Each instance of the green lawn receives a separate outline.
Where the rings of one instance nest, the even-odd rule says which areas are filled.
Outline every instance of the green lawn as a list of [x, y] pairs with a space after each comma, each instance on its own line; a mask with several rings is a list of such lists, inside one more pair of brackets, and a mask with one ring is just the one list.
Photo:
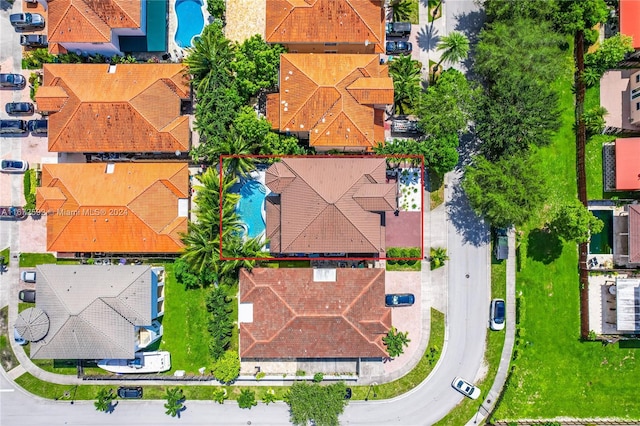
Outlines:
[[[536, 232], [549, 216], [549, 212], [562, 203], [576, 198], [575, 151], [575, 136], [573, 132], [573, 95], [571, 89], [572, 79], [568, 77], [557, 82], [556, 87], [562, 97], [563, 126], [551, 145], [540, 150], [535, 154], [549, 175], [549, 200], [541, 214], [520, 230], [519, 270], [517, 277], [519, 323], [515, 359], [512, 363], [514, 370], [509, 378], [503, 397], [494, 414], [494, 419], [549, 418], [560, 416], [584, 418], [591, 417], [605, 417], [640, 418], [640, 408], [634, 388], [640, 371], [640, 365], [635, 361], [635, 349], [621, 349], [618, 344], [605, 346], [600, 343], [580, 341], [579, 283], [577, 266], [578, 256], [576, 245], [542, 238], [545, 234]], [[598, 178], [597, 166], [589, 165], [588, 180]], [[599, 182], [590, 182], [590, 195], [597, 195]]]
[[165, 267], [167, 279], [165, 286], [165, 314], [162, 320], [164, 332], [160, 345], [160, 350], [170, 351], [172, 368], [167, 374], [172, 374], [176, 370], [184, 370], [189, 374], [198, 374], [198, 369], [202, 367], [211, 368], [211, 361], [208, 350], [209, 334], [207, 330], [208, 316], [205, 304], [205, 296], [209, 289], [194, 289], [186, 290], [182, 284], [176, 282], [172, 264], [166, 263]]
[[47, 253], [21, 253], [19, 260], [19, 267], [34, 267], [41, 264], [52, 264], [56, 263], [56, 258], [54, 255]]
[[4, 263], [7, 264], [9, 263], [10, 259], [10, 248], [8, 247], [0, 251], [0, 257], [4, 258]]

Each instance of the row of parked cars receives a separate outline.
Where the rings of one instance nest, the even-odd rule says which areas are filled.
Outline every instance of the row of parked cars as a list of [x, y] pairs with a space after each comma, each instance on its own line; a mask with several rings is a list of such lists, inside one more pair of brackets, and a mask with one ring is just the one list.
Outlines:
[[44, 119], [28, 120], [4, 119], [0, 121], [0, 135], [22, 135], [30, 132], [35, 135], [46, 135], [48, 131], [48, 121]]
[[[386, 34], [387, 38], [392, 37], [396, 37], [405, 38], [409, 36], [411, 32], [411, 23], [407, 22], [388, 22], [386, 25]], [[387, 40], [385, 46], [386, 55], [410, 54], [412, 50], [412, 43], [405, 40]]]

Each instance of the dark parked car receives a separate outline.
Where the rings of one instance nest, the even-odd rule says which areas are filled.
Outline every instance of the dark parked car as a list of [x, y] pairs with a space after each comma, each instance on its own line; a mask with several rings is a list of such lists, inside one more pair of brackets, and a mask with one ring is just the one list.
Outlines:
[[414, 304], [415, 298], [413, 294], [387, 294], [385, 297], [385, 305], [390, 307], [403, 306], [410, 306]]
[[48, 46], [47, 37], [46, 35], [29, 34], [31, 35], [20, 35], [20, 43], [22, 46], [39, 48]]
[[386, 35], [393, 37], [405, 37], [411, 33], [411, 22], [388, 22], [386, 25]]
[[119, 387], [117, 391], [118, 397], [124, 399], [138, 399], [142, 398], [143, 394], [143, 388], [138, 386], [139, 387]]
[[494, 254], [497, 260], [504, 260], [508, 258], [508, 244], [507, 229], [500, 228], [496, 230], [496, 237], [494, 243]]
[[504, 329], [505, 325], [505, 316], [506, 312], [505, 301], [501, 299], [493, 299], [490, 306], [490, 326], [491, 330], [498, 331]]
[[31, 133], [35, 135], [46, 135], [48, 131], [48, 120], [42, 119], [38, 120], [29, 120], [28, 123], [28, 128]]
[[18, 296], [20, 301], [28, 303], [35, 303], [36, 301], [36, 290], [26, 289], [28, 290], [22, 290], [20, 291]]
[[7, 114], [12, 115], [32, 115], [35, 111], [33, 103], [27, 102], [13, 102], [11, 103], [7, 103], [5, 107]]
[[0, 87], [7, 88], [16, 88], [21, 89], [26, 86], [26, 80], [24, 76], [20, 74], [2, 73], [0, 76]]
[[406, 54], [411, 53], [412, 49], [412, 43], [404, 41], [386, 41], [386, 55], [401, 54]]
[[0, 134], [23, 134], [28, 131], [27, 124], [26, 120], [0, 120]]
[[16, 14], [10, 14], [10, 22], [13, 27], [17, 29], [26, 30], [30, 30], [41, 29], [45, 27], [45, 21], [43, 16], [37, 13], [20, 13]]
[[405, 118], [393, 118], [391, 125], [391, 132], [394, 133], [417, 134], [421, 132], [418, 127], [418, 121]]

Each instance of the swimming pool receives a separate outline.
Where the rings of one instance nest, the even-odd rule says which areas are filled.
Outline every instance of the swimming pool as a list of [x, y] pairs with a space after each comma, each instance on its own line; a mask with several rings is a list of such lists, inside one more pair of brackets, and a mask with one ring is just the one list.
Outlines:
[[592, 214], [603, 222], [604, 226], [601, 232], [597, 234], [591, 235], [589, 246], [589, 254], [612, 254], [613, 238], [613, 210], [591, 210]]
[[239, 217], [241, 222], [245, 224], [247, 228], [247, 236], [251, 239], [262, 234], [265, 230], [265, 221], [263, 215], [263, 209], [265, 198], [267, 194], [267, 190], [260, 182], [253, 180], [249, 180], [244, 183], [240, 189], [240, 193], [241, 197], [236, 208], [236, 212]]
[[203, 0], [177, 0], [174, 6], [178, 22], [178, 27], [175, 36], [175, 40], [177, 45], [183, 48], [192, 47], [192, 39], [196, 36], [200, 35], [204, 27], [204, 17], [202, 11]]

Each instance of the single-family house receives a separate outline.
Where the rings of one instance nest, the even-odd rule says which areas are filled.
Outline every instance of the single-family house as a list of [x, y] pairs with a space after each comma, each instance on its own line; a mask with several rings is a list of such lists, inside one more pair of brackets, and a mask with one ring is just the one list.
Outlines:
[[614, 261], [617, 266], [628, 268], [636, 268], [640, 267], [640, 204], [626, 204], [618, 214], [614, 216]]
[[276, 359], [343, 358], [380, 358], [388, 356], [382, 339], [391, 327], [391, 309], [385, 306], [385, 271], [381, 269], [353, 269], [349, 268], [327, 269], [297, 268], [255, 268], [251, 271], [241, 270], [239, 286], [239, 352], [242, 361]]
[[384, 1], [378, 0], [266, 0], [265, 40], [270, 43], [279, 43], [285, 45], [289, 53], [383, 53], [385, 32]]
[[609, 70], [602, 76], [600, 87], [600, 92], [601, 106], [607, 110], [605, 117], [605, 125], [606, 129], [617, 132], [636, 132], [640, 131], [640, 68], [631, 69]]
[[384, 142], [384, 126], [385, 108], [393, 103], [394, 93], [393, 84], [386, 65], [380, 65], [378, 54], [282, 54], [280, 63], [279, 92], [267, 96], [266, 115], [274, 130], [297, 136], [319, 151], [338, 150], [358, 152], [370, 150], [380, 142]]
[[187, 221], [189, 205], [189, 175], [187, 163], [166, 162], [162, 163], [99, 163], [43, 164], [41, 175], [41, 186], [37, 188], [36, 205], [38, 210], [46, 213], [47, 242], [46, 247], [47, 251], [62, 253], [91, 252], [155, 254], [160, 253], [180, 253], [184, 247], [180, 235], [187, 232]]
[[44, 85], [38, 89], [36, 96], [37, 109], [49, 115], [48, 140], [50, 152], [105, 153], [186, 153], [190, 150], [191, 132], [189, 124], [189, 115], [191, 111], [191, 96], [189, 83], [183, 64], [44, 64]]
[[165, 272], [163, 267], [127, 265], [63, 265], [48, 264], [36, 266], [36, 281], [37, 293], [36, 308], [17, 319], [16, 327], [24, 338], [31, 341], [30, 357], [34, 359], [92, 359], [109, 358], [132, 359], [136, 351], [141, 350], [160, 338], [163, 332], [162, 326], [158, 319], [164, 315], [164, 294]]
[[109, 57], [116, 54], [121, 55], [125, 52], [165, 52], [167, 48], [167, 21], [168, 5], [167, 1], [147, 0], [47, 0], [48, 16], [48, 31], [49, 49], [51, 53], [62, 53], [71, 52], [83, 55], [90, 54], [99, 54]]
[[633, 46], [636, 52], [631, 56], [636, 56], [640, 55], [640, 3], [636, 0], [619, 0], [620, 33], [631, 36], [633, 40]]
[[640, 151], [640, 138], [636, 137], [634, 138], [617, 138], [614, 143], [605, 144], [603, 148], [604, 191], [640, 191]]
[[269, 240], [269, 249], [272, 254], [280, 255], [334, 253], [346, 253], [352, 256], [378, 257], [385, 252], [385, 212], [398, 210], [398, 191], [396, 182], [386, 183], [386, 160], [382, 158], [285, 158], [269, 167], [266, 172], [266, 185], [272, 192], [266, 199], [266, 235]]

